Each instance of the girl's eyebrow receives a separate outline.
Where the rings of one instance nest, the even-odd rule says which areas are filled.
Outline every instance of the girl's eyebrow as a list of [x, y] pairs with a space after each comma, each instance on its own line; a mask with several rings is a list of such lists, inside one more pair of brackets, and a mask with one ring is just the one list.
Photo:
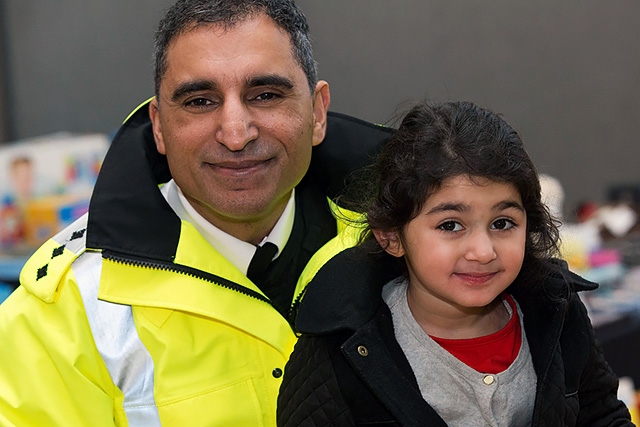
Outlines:
[[514, 200], [507, 200], [499, 202], [495, 205], [494, 205], [493, 209], [498, 211], [502, 210], [513, 209], [511, 208], [516, 209], [520, 211], [525, 212], [525, 210], [521, 203], [518, 202]]
[[468, 206], [461, 203], [444, 202], [435, 206], [429, 210], [426, 214], [428, 215], [438, 213], [449, 211], [464, 212], [469, 210]]
[[[445, 202], [435, 206], [429, 210], [426, 214], [428, 215], [445, 212], [452, 211], [461, 213], [466, 212], [470, 210], [469, 206], [463, 203], [449, 202]], [[495, 211], [500, 211], [510, 209], [516, 209], [522, 212], [525, 212], [525, 210], [521, 203], [517, 202], [518, 201], [507, 199], [509, 200], [504, 200], [497, 203], [491, 209]]]

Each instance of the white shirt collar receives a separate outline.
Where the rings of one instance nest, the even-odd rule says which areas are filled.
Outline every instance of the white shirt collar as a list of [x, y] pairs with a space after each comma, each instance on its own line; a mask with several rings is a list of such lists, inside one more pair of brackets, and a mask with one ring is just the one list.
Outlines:
[[[175, 182], [173, 179], [161, 187], [161, 192], [171, 207], [180, 218], [192, 224], [213, 247], [242, 272], [246, 274], [251, 260], [256, 250], [256, 246], [236, 238], [214, 226], [198, 213], [191, 205]], [[272, 230], [263, 240], [260, 245], [268, 241], [279, 247], [274, 259], [278, 257], [289, 239], [293, 226], [295, 214], [295, 189], [294, 189], [285, 209]]]

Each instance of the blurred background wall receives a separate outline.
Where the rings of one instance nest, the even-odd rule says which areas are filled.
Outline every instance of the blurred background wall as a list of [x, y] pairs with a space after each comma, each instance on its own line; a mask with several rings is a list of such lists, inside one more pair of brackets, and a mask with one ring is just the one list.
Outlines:
[[9, 119], [9, 114], [7, 110], [7, 105], [8, 97], [7, 88], [8, 82], [6, 69], [7, 67], [7, 56], [6, 52], [7, 40], [7, 34], [4, 13], [4, 5], [2, 0], [0, 0], [0, 143], [8, 140], [10, 136], [10, 132], [8, 127]]
[[[605, 201], [609, 187], [621, 184], [640, 184], [640, 29], [640, 3], [636, 0], [601, 1], [597, 0], [477, 1], [424, 0], [297, 0], [310, 21], [321, 78], [330, 81], [332, 93], [332, 109], [384, 124], [411, 102], [425, 98], [440, 100], [470, 100], [501, 113], [521, 134], [539, 170], [560, 179], [566, 193], [565, 210], [584, 200]], [[66, 0], [0, 0], [0, 85], [0, 140], [12, 141], [62, 130], [78, 132], [112, 132], [133, 108], [153, 94], [151, 62], [152, 39], [155, 26], [170, 0], [116, 0], [102, 1]]]

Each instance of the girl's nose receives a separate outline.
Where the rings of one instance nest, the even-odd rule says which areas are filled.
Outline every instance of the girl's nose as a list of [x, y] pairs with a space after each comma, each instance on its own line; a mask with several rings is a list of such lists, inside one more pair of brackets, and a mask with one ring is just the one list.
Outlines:
[[484, 232], [476, 232], [469, 236], [468, 245], [465, 255], [465, 259], [469, 261], [474, 261], [482, 263], [487, 263], [496, 259], [497, 255], [495, 250], [494, 243], [488, 233]]

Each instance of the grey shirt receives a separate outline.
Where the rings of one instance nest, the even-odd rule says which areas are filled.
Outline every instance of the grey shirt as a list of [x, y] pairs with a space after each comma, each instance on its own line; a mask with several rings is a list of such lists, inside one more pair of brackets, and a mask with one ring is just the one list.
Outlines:
[[[395, 336], [410, 364], [416, 377], [422, 396], [435, 410], [449, 426], [470, 427], [480, 426], [511, 427], [529, 426], [531, 422], [536, 392], [536, 377], [522, 321], [522, 311], [518, 308], [522, 332], [522, 342], [520, 350], [514, 362], [503, 372], [496, 374], [484, 374], [473, 369], [459, 360], [439, 345], [424, 332], [414, 318], [408, 306], [406, 295], [407, 285], [406, 280], [394, 280], [385, 285], [382, 295], [392, 314]], [[505, 301], [508, 311], [510, 306]]]

